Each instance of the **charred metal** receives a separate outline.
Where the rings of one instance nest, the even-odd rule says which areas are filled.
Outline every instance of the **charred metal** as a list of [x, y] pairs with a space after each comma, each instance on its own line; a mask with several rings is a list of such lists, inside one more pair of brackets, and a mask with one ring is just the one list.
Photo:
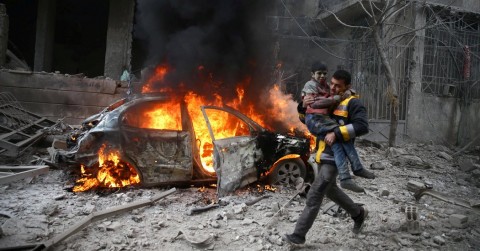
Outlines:
[[[172, 97], [164, 95], [143, 95], [129, 100], [123, 99], [108, 107], [98, 114], [92, 116], [84, 121], [81, 128], [68, 137], [69, 151], [58, 151], [57, 155], [62, 159], [76, 162], [92, 175], [99, 171], [99, 153], [115, 151], [119, 155], [120, 167], [138, 173], [141, 186], [149, 186], [188, 183], [217, 183], [218, 195], [224, 195], [246, 185], [272, 175], [268, 180], [273, 183], [279, 182], [280, 176], [284, 174], [285, 170], [281, 171], [275, 170], [288, 160], [287, 165], [292, 166], [294, 172], [288, 180], [292, 181], [299, 177], [304, 178], [307, 171], [307, 160], [310, 154], [309, 139], [274, 133], [262, 127], [242, 113], [230, 107], [204, 106], [200, 107], [203, 113], [212, 141], [204, 143], [213, 147], [213, 166], [214, 172], [207, 171], [202, 163], [200, 145], [196, 136], [194, 127], [185, 102], [178, 100], [173, 101], [178, 103], [179, 111], [169, 111], [180, 115], [181, 119], [181, 129], [166, 129], [146, 128], [141, 126], [142, 114], [147, 108], [158, 107], [168, 102], [172, 102]], [[206, 112], [211, 110], [228, 113], [228, 117], [234, 117], [246, 125], [249, 134], [218, 139]], [[123, 175], [115, 170], [114, 175], [119, 177]], [[113, 164], [111, 159], [104, 163]]]

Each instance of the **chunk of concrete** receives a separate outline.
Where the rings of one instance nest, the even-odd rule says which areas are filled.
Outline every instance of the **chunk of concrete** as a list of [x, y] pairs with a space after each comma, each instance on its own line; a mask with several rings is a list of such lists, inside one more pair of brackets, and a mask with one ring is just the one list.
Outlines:
[[437, 156], [438, 156], [445, 159], [449, 161], [453, 160], [453, 157], [446, 153], [441, 151], [442, 152], [438, 152]]
[[415, 192], [419, 190], [420, 189], [426, 188], [425, 187], [424, 183], [418, 182], [413, 180], [409, 180], [407, 184], [407, 187], [408, 191]]
[[459, 168], [459, 169], [464, 172], [469, 172], [474, 170], [477, 169], [473, 160], [469, 158], [462, 158], [458, 160]]
[[423, 161], [420, 157], [413, 155], [399, 155], [392, 163], [398, 166], [404, 166], [408, 168], [428, 169], [432, 166], [428, 163]]
[[381, 189], [380, 194], [382, 196], [389, 196], [390, 194], [390, 192], [386, 189]]
[[433, 238], [433, 242], [439, 245], [444, 245], [446, 243], [445, 239], [444, 239], [440, 236], [436, 236]]
[[449, 220], [450, 224], [455, 227], [460, 228], [465, 228], [467, 225], [468, 221], [468, 217], [464, 215], [458, 214], [452, 214], [451, 216], [450, 214]]
[[397, 157], [403, 155], [408, 155], [408, 153], [405, 149], [401, 148], [397, 148], [391, 147], [389, 148], [388, 149], [388, 156], [391, 157]]
[[371, 169], [374, 170], [383, 170], [389, 167], [390, 167], [390, 163], [387, 161], [379, 161], [372, 163], [370, 166]]

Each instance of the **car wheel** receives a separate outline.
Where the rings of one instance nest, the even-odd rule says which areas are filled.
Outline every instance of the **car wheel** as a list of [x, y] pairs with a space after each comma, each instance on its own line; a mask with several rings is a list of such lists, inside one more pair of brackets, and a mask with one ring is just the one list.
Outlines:
[[294, 186], [298, 183], [300, 178], [305, 179], [306, 172], [306, 168], [304, 162], [298, 158], [293, 159], [285, 159], [280, 161], [275, 165], [274, 169], [270, 175], [269, 179], [271, 184], [274, 184], [286, 186]]

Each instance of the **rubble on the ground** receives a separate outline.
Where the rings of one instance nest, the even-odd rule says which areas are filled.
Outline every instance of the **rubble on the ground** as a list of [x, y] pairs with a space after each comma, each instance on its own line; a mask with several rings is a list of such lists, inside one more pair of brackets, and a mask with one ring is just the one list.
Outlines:
[[[364, 204], [369, 210], [370, 217], [362, 233], [356, 236], [351, 233], [353, 221], [339, 208], [326, 199], [312, 228], [308, 234], [305, 249], [310, 250], [476, 250], [480, 245], [480, 217], [477, 211], [480, 199], [480, 149], [476, 147], [459, 154], [454, 154], [455, 150], [443, 146], [427, 144], [407, 144], [393, 148], [358, 145], [358, 150], [364, 165], [374, 171], [377, 179], [371, 180], [355, 177], [355, 182], [365, 188], [367, 192], [362, 194], [346, 191], [355, 202]], [[177, 192], [148, 206], [121, 213], [93, 223], [54, 246], [52, 250], [188, 250], [194, 249], [211, 250], [291, 250], [282, 238], [283, 234], [292, 231], [296, 221], [305, 204], [305, 196], [296, 196], [299, 191], [295, 188], [276, 187], [276, 191], [264, 189], [251, 185], [231, 195], [217, 199], [215, 187], [177, 187]], [[67, 190], [76, 178], [70, 170], [62, 170], [51, 167], [49, 172], [36, 177], [0, 185], [0, 246], [4, 247], [45, 243], [63, 234], [74, 225], [91, 215], [111, 208], [146, 200], [173, 187], [105, 189], [76, 193]], [[454, 201], [467, 201], [470, 208], [429, 196], [421, 196], [417, 202], [413, 192], [409, 190], [414, 185], [423, 186], [447, 196]], [[48, 159], [48, 153], [44, 147], [33, 147], [13, 164], [2, 158], [1, 165], [20, 165], [29, 163], [33, 159]]]

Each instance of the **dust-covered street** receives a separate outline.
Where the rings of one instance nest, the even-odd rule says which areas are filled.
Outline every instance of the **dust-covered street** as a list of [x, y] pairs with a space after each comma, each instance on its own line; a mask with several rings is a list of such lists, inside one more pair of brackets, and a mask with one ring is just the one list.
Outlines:
[[[281, 237], [286, 233], [291, 232], [305, 202], [305, 196], [295, 196], [298, 192], [293, 188], [275, 186], [271, 189], [265, 189], [263, 184], [256, 183], [218, 200], [215, 187], [178, 187], [176, 191], [153, 203], [86, 224], [83, 229], [53, 246], [54, 250], [288, 250], [292, 248], [302, 250], [476, 250], [480, 246], [479, 207], [480, 168], [478, 164], [480, 149], [476, 148], [469, 152], [452, 157], [456, 149], [450, 149], [442, 145], [410, 144], [395, 148], [378, 148], [359, 143], [357, 147], [366, 166], [371, 166], [377, 177], [374, 181], [355, 177], [355, 182], [366, 188], [366, 195], [346, 191], [355, 202], [365, 204], [370, 213], [366, 226], [357, 237], [351, 231], [353, 221], [326, 198], [323, 203], [321, 212], [308, 235], [306, 245], [291, 248]], [[72, 171], [51, 169], [47, 174], [1, 186], [0, 215], [1, 230], [0, 247], [6, 247], [48, 243], [91, 215], [113, 207], [147, 200], [174, 187], [103, 189], [77, 193], [69, 192], [75, 178]], [[442, 201], [426, 194], [417, 202], [407, 187], [409, 180], [431, 185], [432, 189], [447, 195], [451, 201], [462, 200], [471, 204], [470, 208]], [[405, 210], [409, 205], [417, 208], [418, 230], [409, 227]], [[192, 209], [204, 207], [217, 202], [218, 206], [196, 214]], [[37, 148], [38, 154], [45, 151]]]

